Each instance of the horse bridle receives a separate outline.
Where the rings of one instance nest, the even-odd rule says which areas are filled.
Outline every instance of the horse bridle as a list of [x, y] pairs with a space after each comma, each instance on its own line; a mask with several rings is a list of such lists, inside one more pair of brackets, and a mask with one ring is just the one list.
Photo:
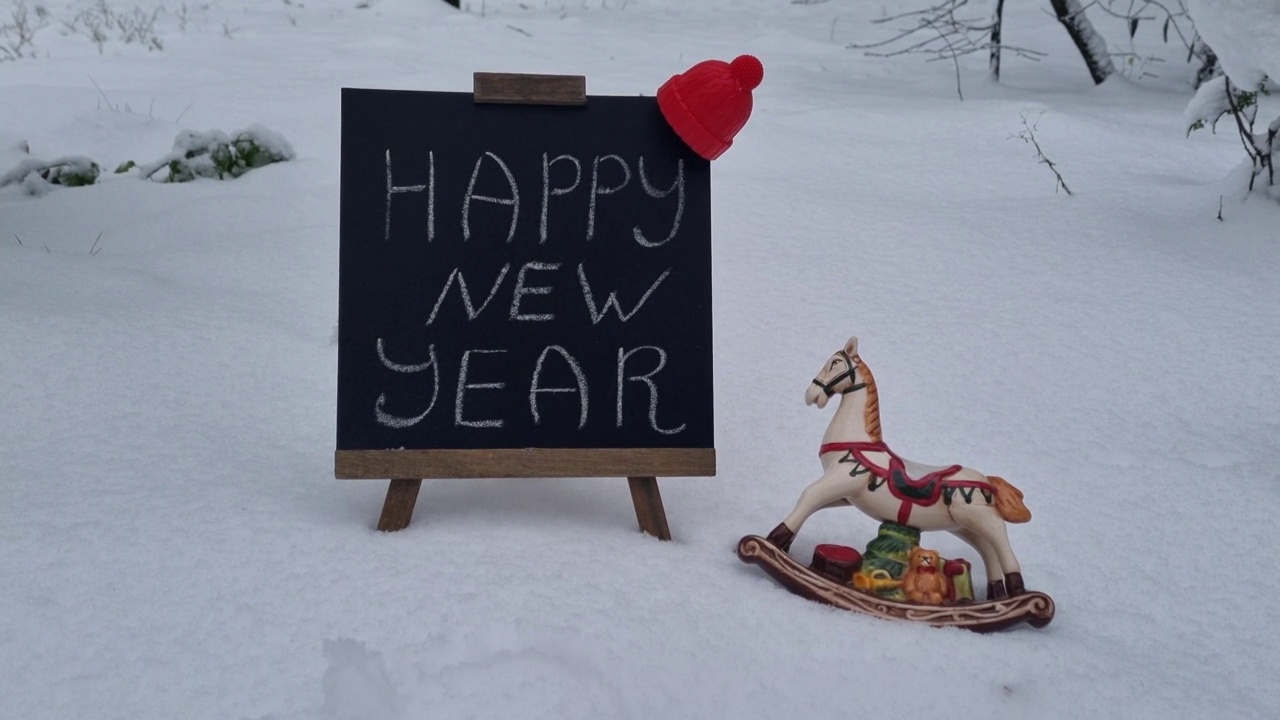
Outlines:
[[[860, 360], [850, 356], [846, 351], [842, 350], [837, 353], [844, 361], [846, 365], [845, 372], [835, 377], [825, 384], [819, 381], [816, 376], [811, 382], [818, 386], [829, 398], [835, 394], [834, 386], [845, 379], [856, 380], [856, 368]], [[839, 392], [844, 395], [867, 387], [867, 383], [853, 383], [850, 387]]]

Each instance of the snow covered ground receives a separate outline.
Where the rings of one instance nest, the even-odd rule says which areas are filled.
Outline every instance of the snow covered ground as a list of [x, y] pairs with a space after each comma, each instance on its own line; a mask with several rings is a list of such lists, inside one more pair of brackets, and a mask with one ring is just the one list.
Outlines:
[[[769, 0], [468, 0], [469, 13], [432, 0], [166, 1], [154, 27], [162, 50], [108, 36], [101, 48], [71, 20], [97, 2], [27, 0], [49, 11], [30, 58], [0, 63], [0, 173], [14, 165], [18, 140], [40, 157], [89, 155], [108, 171], [101, 184], [29, 197], [18, 186], [0, 189], [0, 718], [408, 718], [1277, 717], [1280, 628], [1271, 616], [1280, 583], [1272, 523], [1279, 508], [1280, 205], [1240, 193], [1243, 152], [1233, 131], [1183, 135], [1191, 69], [1147, 27], [1136, 38], [1170, 60], [1147, 68], [1161, 77], [1093, 85], [1064, 33], [1036, 3], [1010, 3], [1008, 41], [1051, 53], [1039, 64], [1006, 58], [1002, 85], [982, 80], [983, 57], [963, 59], [965, 101], [958, 101], [952, 68], [911, 57], [869, 59], [845, 44], [878, 38], [879, 4]], [[765, 61], [753, 118], [714, 168], [717, 477], [661, 482], [674, 543], [639, 535], [623, 480], [427, 481], [409, 529], [389, 535], [373, 531], [386, 483], [333, 480], [340, 87], [469, 90], [473, 70], [587, 74], [590, 94], [647, 94], [694, 62], [749, 52]], [[879, 383], [886, 441], [905, 456], [932, 464], [957, 462], [1008, 478], [1024, 490], [1035, 521], [1010, 529], [1029, 586], [1054, 595], [1059, 615], [1050, 627], [982, 636], [843, 614], [793, 597], [732, 553], [739, 536], [771, 530], [820, 469], [814, 452], [831, 413], [804, 407], [801, 394], [822, 361], [854, 333]], [[231, 131], [257, 122], [287, 137], [298, 157], [230, 180], [160, 185], [109, 173], [118, 163], [162, 158], [182, 129]], [[851, 509], [816, 514], [792, 548], [803, 559], [819, 541], [864, 546], [876, 523]], [[1024, 114], [1075, 195], [1067, 196], [1019, 135]], [[947, 535], [929, 541], [949, 556], [974, 554]], [[1122, 25], [1096, 17], [1100, 31], [1129, 47]], [[0, 25], [21, 2], [0, 4]]]

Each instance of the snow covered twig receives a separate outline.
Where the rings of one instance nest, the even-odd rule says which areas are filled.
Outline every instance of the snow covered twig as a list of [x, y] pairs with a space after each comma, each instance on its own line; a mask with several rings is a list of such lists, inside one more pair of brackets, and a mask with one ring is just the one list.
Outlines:
[[1038, 163], [1047, 165], [1054, 174], [1056, 179], [1055, 194], [1059, 187], [1069, 196], [1073, 194], [1065, 182], [1055, 163], [1045, 155], [1035, 135], [1035, 131], [1038, 126], [1039, 117], [1043, 117], [1043, 111], [1034, 123], [1029, 123], [1027, 114], [1023, 113], [1021, 117], [1023, 128], [1015, 137], [1033, 146], [1036, 151]]

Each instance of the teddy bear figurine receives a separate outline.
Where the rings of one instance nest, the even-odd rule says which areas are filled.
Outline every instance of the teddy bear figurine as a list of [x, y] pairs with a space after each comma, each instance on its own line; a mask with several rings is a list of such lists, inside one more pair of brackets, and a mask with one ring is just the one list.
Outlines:
[[942, 562], [938, 552], [917, 546], [911, 550], [909, 558], [909, 568], [903, 577], [902, 589], [908, 600], [912, 602], [933, 605], [942, 605], [947, 596], [947, 582], [942, 572]]

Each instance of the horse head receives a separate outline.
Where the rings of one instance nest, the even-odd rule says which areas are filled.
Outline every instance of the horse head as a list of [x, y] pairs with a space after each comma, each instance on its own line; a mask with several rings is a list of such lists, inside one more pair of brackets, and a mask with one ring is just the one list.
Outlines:
[[850, 338], [842, 349], [831, 355], [813, 379], [805, 394], [806, 404], [824, 408], [831, 397], [837, 394], [845, 394], [866, 388], [868, 383], [866, 370], [857, 354], [857, 336]]

